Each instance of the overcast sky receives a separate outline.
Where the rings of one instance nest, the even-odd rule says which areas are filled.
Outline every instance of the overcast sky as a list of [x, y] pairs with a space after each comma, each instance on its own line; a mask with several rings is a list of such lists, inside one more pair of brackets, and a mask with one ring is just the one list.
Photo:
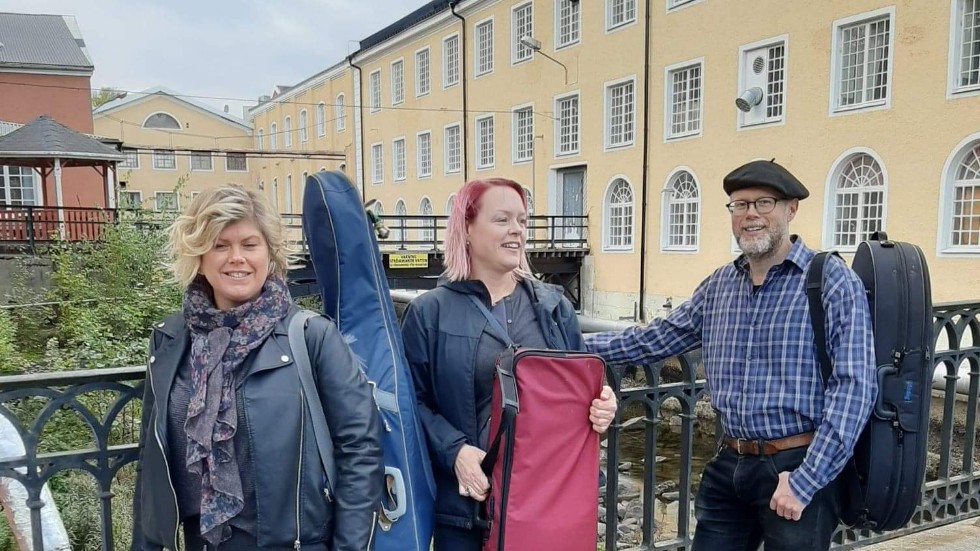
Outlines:
[[[427, 0], [0, 0], [0, 11], [28, 13], [51, 13], [75, 16], [95, 65], [92, 88], [108, 86], [135, 91], [161, 85], [187, 95], [255, 100], [278, 84], [292, 85], [342, 60], [357, 47], [357, 42], [424, 4]], [[219, 108], [229, 103], [233, 115], [242, 116], [241, 101], [199, 98]]]

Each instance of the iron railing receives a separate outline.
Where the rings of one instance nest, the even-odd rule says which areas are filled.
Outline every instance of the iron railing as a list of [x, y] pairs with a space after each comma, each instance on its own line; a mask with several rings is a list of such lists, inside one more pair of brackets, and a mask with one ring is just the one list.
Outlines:
[[[15, 479], [28, 489], [34, 549], [41, 550], [41, 487], [56, 474], [69, 470], [82, 470], [92, 475], [98, 486], [103, 550], [113, 549], [113, 507], [130, 507], [130, 503], [113, 501], [113, 482], [120, 469], [137, 459], [138, 415], [134, 408], [143, 390], [144, 367], [0, 377], [0, 414], [15, 425], [27, 451], [23, 456], [0, 459], [0, 476]], [[699, 473], [695, 470], [692, 451], [696, 435], [698, 402], [706, 395], [705, 381], [698, 376], [700, 352], [692, 352], [668, 361], [642, 367], [638, 376], [625, 379], [621, 373], [612, 374], [621, 405], [607, 440], [607, 482], [603, 495], [606, 506], [605, 550], [619, 549], [617, 505], [621, 483], [618, 467], [623, 456], [622, 443], [630, 428], [624, 418], [639, 407], [643, 433], [640, 537], [633, 549], [689, 550], [693, 536], [692, 507]], [[908, 527], [898, 531], [880, 534], [840, 527], [835, 535], [834, 549], [846, 550], [980, 515], [980, 469], [975, 462], [978, 400], [980, 392], [980, 301], [936, 305], [934, 311], [936, 342], [935, 369], [944, 375], [945, 389], [933, 393], [939, 404], [931, 414], [941, 421], [938, 448], [938, 467], [924, 486], [922, 502]], [[662, 427], [667, 421], [661, 408], [669, 397], [680, 403], [679, 427], [680, 455], [676, 502], [670, 506], [656, 498], [659, 481], [656, 469]], [[93, 446], [83, 449], [45, 451], [42, 436], [56, 414], [74, 413], [91, 433]], [[583, 332], [591, 332], [624, 326], [620, 323], [582, 319]], [[666, 507], [676, 507], [676, 517], [663, 526], [663, 513]], [[32, 400], [44, 403], [24, 418], [25, 403]], [[966, 394], [957, 391], [957, 382], [967, 378]], [[670, 383], [666, 380], [665, 369], [668, 364], [673, 375]], [[397, 295], [395, 303], [404, 303], [408, 296]], [[960, 441], [956, 434], [961, 431], [966, 435]]]

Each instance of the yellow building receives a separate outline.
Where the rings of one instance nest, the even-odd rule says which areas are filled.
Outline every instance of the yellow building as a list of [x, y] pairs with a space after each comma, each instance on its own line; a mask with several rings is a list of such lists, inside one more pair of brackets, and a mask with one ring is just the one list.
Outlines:
[[276, 86], [272, 95], [259, 98], [259, 105], [250, 109], [248, 114], [254, 133], [254, 147], [261, 151], [250, 169], [253, 177], [282, 213], [299, 213], [301, 209], [302, 187], [308, 174], [320, 170], [341, 170], [352, 175], [358, 150], [354, 141], [352, 100], [354, 93], [350, 68], [345, 61], [313, 76], [294, 86]]
[[192, 196], [203, 190], [227, 183], [254, 184], [250, 174], [251, 128], [241, 119], [162, 87], [155, 87], [139, 93], [134, 93], [115, 99], [96, 108], [93, 113], [94, 134], [120, 139], [128, 159], [118, 167], [118, 205], [123, 206], [140, 205], [151, 210], [180, 210]]
[[733, 168], [753, 158], [774, 158], [795, 173], [811, 191], [792, 227], [813, 248], [834, 248], [847, 255], [872, 231], [885, 229], [892, 238], [914, 242], [924, 250], [932, 272], [935, 302], [980, 297], [980, 2], [976, 0], [885, 1], [841, 0], [813, 3], [760, 0], [751, 4], [721, 0], [465, 0], [432, 2], [360, 42], [361, 49], [335, 69], [351, 74], [355, 124], [353, 172], [368, 198], [378, 198], [387, 214], [445, 214], [452, 194], [465, 180], [493, 175], [518, 179], [528, 190], [535, 214], [587, 215], [590, 252], [584, 269], [583, 310], [603, 318], [659, 316], [688, 296], [703, 277], [737, 255], [720, 180]]

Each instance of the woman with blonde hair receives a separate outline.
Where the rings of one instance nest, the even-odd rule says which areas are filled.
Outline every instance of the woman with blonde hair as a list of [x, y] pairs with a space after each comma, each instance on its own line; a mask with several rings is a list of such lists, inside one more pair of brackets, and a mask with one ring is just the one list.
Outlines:
[[[527, 209], [523, 189], [516, 181], [500, 178], [470, 181], [457, 193], [447, 224], [445, 270], [438, 287], [415, 298], [404, 314], [402, 329], [406, 355], [413, 374], [423, 428], [427, 436], [437, 485], [435, 551], [475, 551], [481, 548], [483, 533], [475, 527], [473, 500], [484, 501], [488, 496], [489, 482], [480, 465], [487, 449], [492, 385], [496, 357], [507, 346], [489, 328], [489, 320], [469, 297], [477, 297], [507, 331], [510, 339], [524, 347], [572, 350], [584, 350], [576, 314], [561, 288], [538, 281], [532, 276], [525, 252]], [[609, 427], [617, 407], [614, 393], [607, 385], [592, 405], [588, 415], [594, 431], [602, 433]]]
[[144, 397], [134, 510], [133, 549], [178, 549], [178, 527], [183, 527], [185, 550], [307, 549], [321, 551], [361, 550], [369, 547], [383, 477], [379, 427], [370, 385], [334, 324], [321, 316], [309, 319], [306, 341], [317, 389], [333, 444], [336, 477], [327, 480], [287, 333], [288, 322], [296, 313], [285, 280], [289, 259], [280, 218], [262, 195], [233, 184], [198, 194], [170, 228], [169, 250], [174, 277], [185, 287], [182, 310], [154, 326]]

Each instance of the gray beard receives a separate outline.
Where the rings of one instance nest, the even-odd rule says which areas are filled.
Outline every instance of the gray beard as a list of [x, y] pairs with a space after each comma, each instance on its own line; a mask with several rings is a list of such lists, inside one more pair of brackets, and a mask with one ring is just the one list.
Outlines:
[[772, 229], [764, 233], [760, 238], [752, 239], [744, 239], [740, 236], [736, 238], [738, 244], [743, 253], [749, 258], [758, 259], [766, 258], [775, 252], [781, 240], [782, 233], [777, 229]]

